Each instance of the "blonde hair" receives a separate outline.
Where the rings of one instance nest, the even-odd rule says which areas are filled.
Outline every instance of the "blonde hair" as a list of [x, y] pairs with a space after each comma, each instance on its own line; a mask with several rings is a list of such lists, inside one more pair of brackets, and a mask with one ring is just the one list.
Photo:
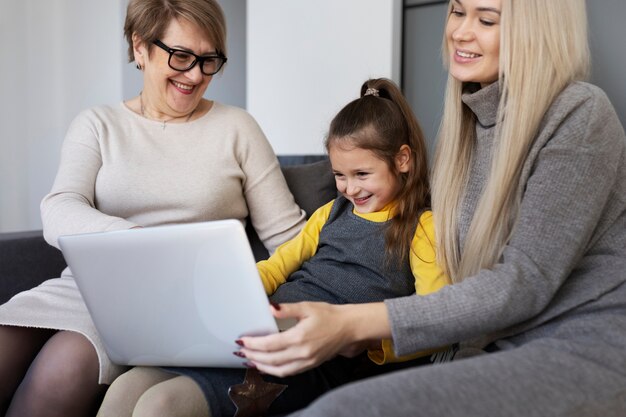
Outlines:
[[128, 44], [128, 58], [130, 63], [135, 60], [133, 48], [132, 34], [136, 33], [145, 44], [150, 52], [152, 49], [152, 42], [162, 37], [169, 25], [172, 19], [182, 18], [194, 24], [204, 32], [206, 37], [214, 46], [218, 54], [226, 55], [226, 21], [220, 5], [214, 0], [129, 0], [124, 28], [124, 34]]
[[[455, 284], [485, 268], [491, 268], [499, 260], [516, 224], [521, 198], [520, 176], [522, 168], [537, 134], [541, 120], [554, 99], [570, 82], [586, 79], [590, 68], [590, 58], [587, 35], [587, 20], [584, 0], [502, 0], [500, 28], [499, 88], [501, 95], [498, 110], [491, 169], [469, 228], [462, 253], [459, 248], [458, 223], [461, 202], [467, 185], [475, 138], [475, 116], [461, 100], [464, 84], [448, 75], [444, 110], [435, 158], [432, 186], [432, 195], [438, 250], [438, 261]], [[448, 64], [449, 52], [444, 34], [443, 49], [444, 61]], [[449, 14], [454, 1], [450, 1]]]

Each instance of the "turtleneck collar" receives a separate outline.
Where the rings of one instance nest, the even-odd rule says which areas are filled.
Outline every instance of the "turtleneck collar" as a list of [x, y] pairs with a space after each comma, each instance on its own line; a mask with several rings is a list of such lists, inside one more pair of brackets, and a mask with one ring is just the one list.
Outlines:
[[496, 123], [498, 106], [500, 97], [499, 86], [497, 81], [481, 89], [478, 84], [468, 84], [464, 89], [462, 96], [462, 100], [472, 111], [476, 116], [480, 125], [486, 128], [493, 127]]

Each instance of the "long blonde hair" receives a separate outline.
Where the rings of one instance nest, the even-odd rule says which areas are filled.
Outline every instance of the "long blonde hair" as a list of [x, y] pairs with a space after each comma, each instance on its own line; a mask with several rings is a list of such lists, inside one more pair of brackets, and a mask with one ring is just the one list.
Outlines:
[[[432, 184], [432, 199], [438, 248], [438, 261], [455, 284], [485, 268], [490, 268], [499, 260], [516, 224], [521, 199], [520, 178], [523, 165], [536, 136], [542, 118], [556, 96], [571, 82], [586, 79], [590, 68], [585, 0], [502, 0], [500, 28], [499, 88], [501, 95], [498, 110], [491, 170], [476, 209], [461, 253], [459, 246], [458, 223], [461, 202], [467, 185], [475, 138], [475, 115], [460, 101], [464, 84], [448, 75], [444, 110], [436, 151]], [[443, 49], [444, 62], [448, 65], [449, 53], [444, 34]], [[454, 2], [450, 1], [448, 16]]]

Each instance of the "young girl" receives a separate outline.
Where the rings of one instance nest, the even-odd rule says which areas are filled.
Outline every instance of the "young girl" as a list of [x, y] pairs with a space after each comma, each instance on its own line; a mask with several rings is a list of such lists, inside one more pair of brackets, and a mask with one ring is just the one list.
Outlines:
[[[391, 373], [336, 389], [296, 415], [300, 417], [323, 416], [539, 416], [616, 417], [626, 415], [626, 145], [624, 129], [604, 92], [584, 80], [589, 67], [585, 0], [450, 0], [443, 51], [449, 70], [447, 94], [432, 182], [438, 257], [454, 283], [424, 297], [401, 297], [381, 303], [335, 307], [326, 305], [305, 308], [310, 321], [333, 314], [333, 321], [303, 329], [297, 340], [285, 334], [243, 338], [245, 355], [259, 370], [278, 375], [289, 375], [361, 340], [393, 336], [395, 351], [401, 354], [461, 340], [461, 350], [452, 362]], [[299, 316], [305, 307], [284, 304], [277, 317]], [[319, 356], [317, 346], [333, 346]]]
[[[297, 237], [279, 247], [271, 258], [258, 264], [265, 288], [277, 312], [280, 303], [302, 301], [323, 301], [334, 304], [363, 303], [417, 293], [422, 295], [436, 291], [448, 282], [435, 262], [432, 213], [428, 210], [430, 202], [425, 146], [420, 127], [398, 88], [389, 79], [368, 80], [361, 88], [361, 97], [344, 107], [332, 121], [326, 145], [340, 196], [315, 212]], [[228, 387], [243, 383], [245, 371], [237, 369], [170, 369], [173, 373], [147, 368], [136, 368], [121, 377], [111, 386], [100, 411], [101, 416], [149, 415], [188, 416], [232, 416], [237, 410], [228, 395]], [[284, 379], [267, 376], [267, 380], [288, 387], [275, 401], [265, 400], [270, 413], [283, 413], [302, 407], [327, 390], [361, 376], [409, 365], [410, 361], [391, 366], [377, 367], [372, 361], [381, 364], [395, 361], [389, 341], [379, 343], [369, 351], [371, 361], [328, 356], [329, 361], [307, 372]], [[358, 350], [359, 346], [343, 351], [348, 354]], [[300, 316], [300, 323], [307, 323], [307, 316]], [[255, 408], [256, 413], [265, 413], [263, 409]]]

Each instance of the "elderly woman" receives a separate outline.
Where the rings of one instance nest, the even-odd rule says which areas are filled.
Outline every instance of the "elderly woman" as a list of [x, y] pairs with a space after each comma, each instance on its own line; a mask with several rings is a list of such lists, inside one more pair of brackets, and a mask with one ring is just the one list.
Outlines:
[[[124, 31], [129, 44], [129, 57], [143, 74], [143, 90], [135, 97], [117, 105], [98, 107], [84, 111], [72, 122], [64, 142], [60, 167], [52, 191], [44, 199], [41, 206], [45, 239], [55, 247], [59, 235], [125, 229], [230, 218], [249, 219], [269, 251], [296, 235], [304, 223], [304, 214], [295, 203], [282, 176], [276, 157], [258, 125], [245, 111], [202, 98], [209, 84], [226, 62], [225, 23], [222, 11], [215, 0], [130, 0]], [[60, 278], [48, 280], [38, 287], [20, 294], [0, 307], [0, 415], [15, 416], [79, 416], [93, 414], [106, 387], [124, 369], [110, 363], [70, 272], [67, 268]]]

